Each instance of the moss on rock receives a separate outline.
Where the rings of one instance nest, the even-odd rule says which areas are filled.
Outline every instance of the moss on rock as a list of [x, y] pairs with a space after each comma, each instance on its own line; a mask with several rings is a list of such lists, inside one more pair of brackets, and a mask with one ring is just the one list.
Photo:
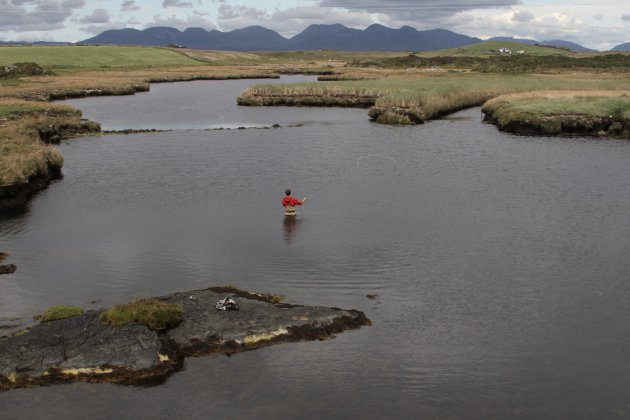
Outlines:
[[121, 304], [115, 305], [101, 314], [101, 320], [106, 323], [113, 326], [118, 326], [134, 322], [144, 325], [154, 331], [162, 331], [176, 326], [183, 320], [184, 312], [183, 306], [179, 304], [169, 304], [154, 298], [141, 298], [126, 304]]

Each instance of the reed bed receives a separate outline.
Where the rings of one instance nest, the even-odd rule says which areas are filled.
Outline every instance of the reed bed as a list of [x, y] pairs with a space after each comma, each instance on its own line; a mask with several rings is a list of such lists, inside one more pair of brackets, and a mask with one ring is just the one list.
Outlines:
[[392, 113], [406, 115], [400, 122], [405, 123], [407, 118], [413, 123], [421, 122], [465, 108], [481, 105], [491, 98], [507, 94], [545, 90], [579, 91], [584, 90], [609, 90], [630, 89], [630, 80], [618, 78], [605, 78], [581, 74], [569, 76], [512, 75], [508, 76], [477, 74], [442, 74], [430, 76], [416, 77], [412, 79], [387, 79], [280, 85], [256, 85], [243, 92], [239, 98], [239, 103], [249, 105], [273, 105], [282, 104], [305, 105], [319, 105], [315, 98], [319, 98], [322, 105], [327, 106], [343, 103], [349, 106], [355, 98], [369, 98], [374, 100], [374, 107], [370, 112], [370, 117], [380, 122], [392, 123]]

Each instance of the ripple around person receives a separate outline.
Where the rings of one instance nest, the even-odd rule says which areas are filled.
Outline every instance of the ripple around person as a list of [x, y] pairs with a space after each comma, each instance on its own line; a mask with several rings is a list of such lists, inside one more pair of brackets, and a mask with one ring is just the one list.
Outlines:
[[[372, 324], [361, 311], [326, 307], [283, 304], [278, 296], [243, 291], [230, 286], [176, 293], [163, 297], [138, 301], [104, 310], [82, 312], [79, 307], [56, 308], [48, 313], [57, 313], [60, 318], [44, 322], [0, 340], [0, 390], [38, 386], [79, 381], [124, 384], [157, 384], [173, 373], [182, 369], [185, 357], [218, 354], [229, 355], [278, 343], [329, 339], [336, 333]], [[238, 301], [238, 310], [218, 310], [214, 305], [228, 295]]]

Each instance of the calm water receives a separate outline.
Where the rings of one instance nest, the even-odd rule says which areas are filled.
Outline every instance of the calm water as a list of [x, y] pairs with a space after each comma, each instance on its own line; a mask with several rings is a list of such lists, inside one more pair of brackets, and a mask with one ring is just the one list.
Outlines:
[[[418, 127], [388, 127], [369, 123], [365, 110], [235, 107], [234, 99], [252, 80], [154, 85], [151, 92], [130, 97], [82, 99], [73, 103], [106, 128], [178, 128], [168, 133], [82, 138], [60, 146], [65, 157], [64, 178], [38, 195], [24, 212], [0, 219], [1, 251], [9, 251], [18, 272], [0, 278], [0, 319], [23, 318], [13, 323], [23, 323], [52, 304], [64, 303], [96, 308], [139, 297], [225, 284], [251, 290], [284, 294], [290, 302], [364, 310], [374, 325], [322, 342], [284, 344], [237, 355], [188, 359], [186, 369], [155, 388], [81, 384], [12, 391], [0, 394], [3, 418], [412, 418], [495, 419], [514, 418], [630, 418], [630, 141], [510, 136], [480, 122], [479, 108]], [[284, 224], [280, 200], [286, 187], [310, 198], [294, 225]], [[268, 126], [278, 122], [285, 128], [205, 131], [209, 127]]]

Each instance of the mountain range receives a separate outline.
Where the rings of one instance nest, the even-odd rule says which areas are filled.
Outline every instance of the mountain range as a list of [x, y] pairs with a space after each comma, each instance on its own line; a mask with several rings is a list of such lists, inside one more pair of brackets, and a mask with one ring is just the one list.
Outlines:
[[[340, 24], [313, 24], [300, 33], [290, 38], [285, 38], [275, 31], [259, 26], [252, 26], [227, 32], [197, 28], [188, 28], [183, 31], [169, 27], [154, 27], [143, 30], [132, 29], [108, 30], [96, 36], [79, 42], [81, 44], [163, 46], [175, 45], [195, 49], [205, 49], [235, 51], [280, 51], [303, 50], [378, 51], [428, 51], [460, 47], [481, 42], [481, 39], [460, 34], [445, 29], [417, 30], [409, 26], [393, 29], [376, 23], [363, 30], [350, 28]], [[576, 52], [592, 52], [596, 51], [571, 42], [560, 40], [548, 40], [544, 41], [507, 37], [495, 37], [488, 40], [521, 43], [531, 45], [547, 45], [559, 47], [566, 47]], [[612, 51], [630, 51], [630, 42], [615, 46]], [[16, 44], [0, 41], [0, 44]]]
[[387, 50], [394, 51], [423, 51], [458, 47], [479, 42], [480, 39], [459, 34], [448, 30], [440, 29], [420, 31], [406, 25], [398, 29], [392, 29], [375, 23], [364, 30], [349, 28], [340, 24], [324, 25], [314, 24], [288, 40], [275, 31], [259, 26], [252, 26], [228, 32], [223, 32], [216, 30], [207, 31], [200, 28], [190, 28], [183, 31], [167, 27], [153, 27], [141, 31], [134, 29], [108, 30], [92, 38], [82, 41], [83, 44], [102, 44], [163, 46], [174, 44], [196, 49], [247, 51], [263, 50], [268, 51], [315, 50], [325, 49], [351, 51]]

